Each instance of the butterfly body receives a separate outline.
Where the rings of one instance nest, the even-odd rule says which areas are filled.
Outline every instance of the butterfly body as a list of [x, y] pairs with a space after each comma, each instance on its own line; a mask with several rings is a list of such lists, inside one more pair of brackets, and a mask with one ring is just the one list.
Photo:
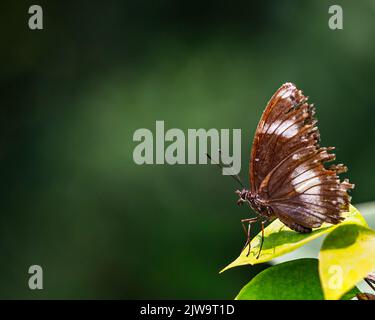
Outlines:
[[[325, 163], [335, 159], [335, 155], [331, 152], [334, 148], [320, 147], [320, 136], [315, 117], [315, 107], [308, 102], [308, 98], [292, 83], [285, 83], [276, 92], [268, 103], [258, 124], [254, 138], [252, 147], [249, 174], [251, 190], [244, 189], [235, 191], [239, 196], [238, 204], [246, 203], [258, 214], [259, 218], [270, 221], [277, 218], [292, 230], [303, 233], [311, 232], [313, 228], [318, 228], [324, 223], [338, 224], [342, 220], [341, 213], [349, 210], [350, 197], [347, 192], [355, 186], [347, 181], [349, 180], [340, 181], [338, 175], [348, 169], [342, 164], [326, 167]], [[256, 221], [252, 219], [242, 219], [250, 223]]]
[[248, 203], [251, 208], [262, 217], [268, 220], [273, 220], [275, 217], [270, 207], [268, 206], [266, 201], [261, 199], [258, 194], [254, 193], [249, 190], [245, 189], [240, 190], [236, 190], [236, 192], [239, 196], [239, 198], [237, 202], [238, 205], [241, 205], [245, 203]]

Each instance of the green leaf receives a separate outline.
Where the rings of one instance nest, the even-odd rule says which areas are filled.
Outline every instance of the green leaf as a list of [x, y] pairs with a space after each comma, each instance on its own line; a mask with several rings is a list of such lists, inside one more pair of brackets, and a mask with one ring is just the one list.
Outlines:
[[250, 244], [251, 248], [250, 254], [247, 257], [248, 247], [243, 250], [238, 258], [222, 270], [219, 272], [223, 272], [228, 269], [234, 267], [248, 264], [252, 265], [267, 262], [277, 257], [295, 250], [298, 248], [322, 235], [330, 232], [339, 226], [346, 224], [351, 223], [367, 226], [366, 222], [359, 212], [354, 206], [350, 206], [350, 211], [346, 213], [343, 213], [344, 221], [337, 225], [324, 224], [310, 233], [305, 234], [296, 232], [288, 228], [278, 219], [265, 228], [264, 233], [264, 241], [262, 250], [258, 260], [257, 257], [259, 251], [261, 239], [261, 233], [260, 233], [252, 239]]
[[[282, 263], [271, 267], [263, 271], [253, 278], [240, 292], [235, 299], [238, 300], [320, 300], [324, 299], [323, 291], [319, 280], [318, 263], [318, 259], [299, 259]], [[350, 299], [360, 292], [356, 287], [343, 297], [344, 301]]]
[[353, 224], [347, 224], [337, 228], [328, 235], [324, 241], [319, 256], [319, 269], [322, 285], [326, 299], [330, 299], [337, 300], [347, 291], [354, 286], [360, 281], [369, 273], [375, 269], [375, 231], [359, 225]]

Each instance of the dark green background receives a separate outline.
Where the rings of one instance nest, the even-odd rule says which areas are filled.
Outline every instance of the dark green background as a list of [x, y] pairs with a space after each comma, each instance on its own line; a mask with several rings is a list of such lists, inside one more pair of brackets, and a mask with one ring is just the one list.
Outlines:
[[[243, 267], [218, 275], [218, 271], [238, 255], [244, 240], [239, 220], [248, 216], [248, 209], [236, 207], [235, 183], [213, 167], [202, 165], [156, 166], [136, 166], [131, 155], [136, 144], [131, 140], [135, 129], [146, 127], [154, 130], [155, 120], [165, 120], [167, 128], [242, 128], [242, 176], [246, 182], [251, 139], [264, 106], [275, 90], [286, 81], [295, 82], [316, 104], [323, 145], [336, 145], [338, 160], [348, 165], [350, 179], [357, 185], [352, 194], [354, 203], [374, 200], [375, 174], [373, 168], [375, 157], [374, 105], [375, 1], [258, 1], [254, 2], [208, 1], [18, 1], [1, 1], [0, 7], [1, 73], [0, 159], [1, 163], [0, 240], [0, 298], [233, 298], [260, 268]], [[39, 3], [44, 8], [44, 31], [28, 30], [28, 6]], [[28, 266], [39, 263], [44, 269], [44, 291], [28, 290]], [[344, 30], [333, 31], [328, 28], [328, 6], [339, 3], [344, 9]]]

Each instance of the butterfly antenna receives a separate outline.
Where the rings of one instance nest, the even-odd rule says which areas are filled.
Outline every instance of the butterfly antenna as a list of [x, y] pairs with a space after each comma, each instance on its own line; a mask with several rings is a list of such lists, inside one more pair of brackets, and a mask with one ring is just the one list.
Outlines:
[[[224, 165], [224, 167], [222, 164], [215, 161], [214, 161], [210, 155], [211, 154], [206, 153], [206, 155], [211, 161], [213, 163], [219, 167], [219, 168], [224, 169], [226, 166], [226, 168], [230, 167], [228, 165]], [[243, 183], [242, 184], [241, 178], [237, 175], [239, 174], [232, 174], [230, 175], [233, 179], [239, 183], [244, 189], [245, 187]], [[219, 150], [220, 155], [221, 155], [221, 151]]]

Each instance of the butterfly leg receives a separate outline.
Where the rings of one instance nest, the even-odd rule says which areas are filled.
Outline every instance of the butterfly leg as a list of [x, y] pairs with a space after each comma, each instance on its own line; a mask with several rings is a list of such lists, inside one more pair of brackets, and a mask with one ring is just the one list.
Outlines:
[[[244, 246], [241, 252], [245, 249], [248, 244], [249, 246], [248, 252], [246, 256], [248, 256], [250, 253], [251, 248], [250, 243], [250, 238], [251, 224], [257, 222], [259, 218], [257, 217], [253, 218], [242, 219], [241, 222], [245, 233], [246, 239], [246, 241]], [[248, 224], [247, 230], [244, 223], [247, 222]]]
[[260, 255], [263, 245], [264, 239], [264, 225], [266, 221], [263, 220], [261, 223], [261, 242], [259, 251], [257, 256], [256, 259], [258, 259]]

